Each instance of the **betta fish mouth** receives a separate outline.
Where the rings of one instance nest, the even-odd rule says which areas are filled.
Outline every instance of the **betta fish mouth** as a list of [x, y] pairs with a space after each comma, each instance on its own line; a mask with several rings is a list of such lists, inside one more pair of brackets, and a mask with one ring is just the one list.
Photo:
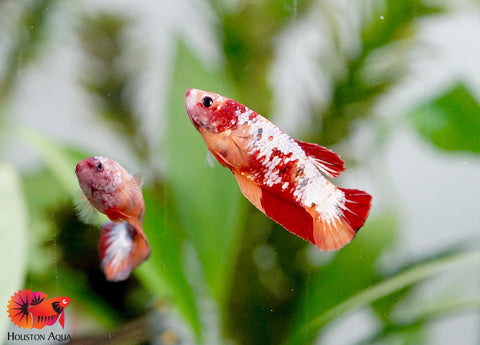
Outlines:
[[75, 175], [76, 173], [77, 177], [80, 169], [79, 162], [76, 166], [75, 171]]
[[190, 120], [196, 129], [199, 130], [200, 127], [202, 127], [195, 119], [195, 118], [191, 112], [187, 108], [187, 113]]

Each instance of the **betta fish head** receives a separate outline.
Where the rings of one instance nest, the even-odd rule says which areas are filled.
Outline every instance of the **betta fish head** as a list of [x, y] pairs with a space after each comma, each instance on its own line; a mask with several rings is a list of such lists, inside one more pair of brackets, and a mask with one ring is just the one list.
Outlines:
[[55, 304], [54, 307], [55, 309], [55, 305], [59, 310], [59, 312], [60, 312], [70, 304], [71, 298], [67, 297], [56, 297], [51, 299], [54, 304]]
[[121, 167], [115, 161], [103, 156], [93, 156], [95, 157], [90, 157], [83, 160], [78, 163], [75, 171], [82, 191], [87, 198], [90, 198], [95, 191], [99, 191], [110, 194], [116, 191], [122, 184], [122, 178]]
[[186, 93], [185, 100], [185, 104], [188, 116], [193, 124], [198, 130], [201, 128], [210, 132], [219, 133], [229, 129], [236, 129], [238, 124], [239, 115], [245, 112], [246, 107], [240, 104], [235, 101], [215, 93], [194, 89], [189, 89]]

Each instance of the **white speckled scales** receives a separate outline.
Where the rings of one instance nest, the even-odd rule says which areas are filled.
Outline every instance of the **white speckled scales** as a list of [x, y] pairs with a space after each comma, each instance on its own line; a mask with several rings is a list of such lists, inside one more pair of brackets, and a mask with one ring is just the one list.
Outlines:
[[[297, 142], [267, 119], [257, 114], [252, 118], [252, 111], [248, 110], [239, 116], [239, 125], [249, 125], [251, 135], [254, 139], [248, 149], [249, 153], [261, 164], [262, 169], [252, 176], [255, 182], [259, 183], [262, 187], [269, 188], [279, 186], [282, 191], [292, 190], [295, 201], [305, 207], [314, 207], [325, 221], [329, 222], [334, 218], [338, 218], [344, 205], [344, 193], [325, 178], [319, 170], [319, 166], [313, 158], [309, 157]], [[291, 164], [295, 164], [297, 170], [301, 171], [296, 180], [287, 179], [285, 175], [281, 175], [282, 167]]]

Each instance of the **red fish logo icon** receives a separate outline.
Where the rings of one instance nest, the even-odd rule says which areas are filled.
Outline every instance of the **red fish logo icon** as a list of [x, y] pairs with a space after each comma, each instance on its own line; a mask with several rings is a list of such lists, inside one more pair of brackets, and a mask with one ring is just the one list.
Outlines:
[[34, 328], [41, 329], [47, 326], [51, 326], [58, 320], [63, 329], [64, 327], [65, 318], [64, 309], [70, 304], [71, 298], [65, 297], [57, 297], [46, 299], [47, 295], [42, 292], [33, 292], [29, 289], [27, 289], [17, 291], [10, 299], [7, 307], [8, 314], [12, 322], [19, 327], [24, 328]]

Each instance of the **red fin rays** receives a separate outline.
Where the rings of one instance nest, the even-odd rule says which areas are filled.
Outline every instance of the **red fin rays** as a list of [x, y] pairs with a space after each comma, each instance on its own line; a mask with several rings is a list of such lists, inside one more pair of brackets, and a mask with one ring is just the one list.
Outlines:
[[354, 189], [350, 189], [338, 188], [344, 192], [345, 198], [345, 203], [343, 212], [343, 216], [356, 232], [364, 224], [368, 215], [371, 203], [372, 196], [365, 192], [360, 190]]
[[351, 189], [337, 188], [344, 193], [344, 205], [341, 214], [337, 217], [330, 220], [325, 220], [319, 215], [315, 223], [314, 230], [315, 243], [319, 249], [328, 251], [339, 249], [349, 242], [355, 237], [357, 232], [364, 224], [369, 212], [372, 197], [367, 193], [363, 191], [355, 189]]
[[325, 174], [330, 177], [337, 177], [345, 170], [344, 165], [344, 161], [334, 152], [327, 148], [311, 143], [299, 141], [297, 139], [296, 143], [297, 142], [309, 157], [310, 156], [315, 161], [315, 165]]
[[130, 272], [149, 257], [150, 253], [150, 248], [143, 233], [126, 221], [121, 223], [108, 222], [104, 224], [99, 244], [101, 261], [102, 267], [108, 280], [113, 281], [119, 281], [124, 280], [129, 277]]

